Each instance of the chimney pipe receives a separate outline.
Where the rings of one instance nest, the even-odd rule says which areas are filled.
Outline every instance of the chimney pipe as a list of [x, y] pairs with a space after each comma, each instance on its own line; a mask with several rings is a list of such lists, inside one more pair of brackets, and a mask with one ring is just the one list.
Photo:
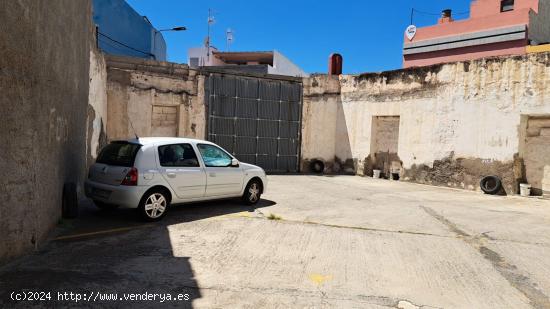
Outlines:
[[446, 9], [442, 11], [441, 19], [440, 17], [439, 22], [440, 24], [444, 23], [448, 23], [453, 22], [452, 14], [452, 10], [450, 9]]
[[343, 62], [343, 58], [340, 54], [334, 53], [330, 55], [329, 60], [329, 75], [338, 75], [342, 74]]

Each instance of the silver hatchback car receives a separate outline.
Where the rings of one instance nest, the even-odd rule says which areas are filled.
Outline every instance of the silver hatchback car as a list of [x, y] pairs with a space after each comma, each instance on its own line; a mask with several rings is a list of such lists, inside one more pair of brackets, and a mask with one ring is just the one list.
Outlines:
[[187, 202], [240, 197], [248, 204], [254, 204], [258, 202], [267, 185], [267, 178], [264, 170], [257, 166], [240, 162], [225, 150], [209, 141], [181, 138], [140, 138], [113, 142], [102, 149], [96, 161], [90, 168], [85, 187], [86, 196], [92, 199], [97, 206], [102, 209], [118, 207], [137, 208], [141, 216], [148, 221], [160, 220], [166, 213], [171, 204]]

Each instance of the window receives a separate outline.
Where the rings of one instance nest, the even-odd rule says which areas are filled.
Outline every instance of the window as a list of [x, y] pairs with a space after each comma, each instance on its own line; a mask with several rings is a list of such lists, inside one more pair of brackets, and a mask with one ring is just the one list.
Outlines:
[[213, 145], [205, 144], [199, 144], [198, 147], [205, 164], [208, 167], [227, 167], [231, 166], [232, 161], [232, 157], [220, 148]]
[[199, 163], [196, 155], [194, 150], [190, 144], [176, 144], [172, 145], [159, 146], [158, 149], [160, 165], [166, 167], [199, 167]]
[[135, 158], [139, 149], [140, 149], [142, 145], [125, 142], [113, 142], [103, 148], [96, 161], [95, 162], [109, 165], [129, 167], [133, 166]]
[[501, 3], [501, 12], [503, 12], [512, 11], [514, 8], [514, 0], [502, 0]]

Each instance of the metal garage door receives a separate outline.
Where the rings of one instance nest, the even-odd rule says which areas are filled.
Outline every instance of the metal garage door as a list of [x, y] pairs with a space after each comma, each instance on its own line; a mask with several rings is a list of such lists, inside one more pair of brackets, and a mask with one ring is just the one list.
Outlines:
[[301, 114], [302, 104], [302, 84], [295, 80], [288, 80], [248, 77], [226, 74], [212, 74], [206, 79], [205, 93], [208, 99], [208, 140], [218, 144], [230, 152], [241, 161], [258, 165], [270, 172], [297, 172], [299, 167]]

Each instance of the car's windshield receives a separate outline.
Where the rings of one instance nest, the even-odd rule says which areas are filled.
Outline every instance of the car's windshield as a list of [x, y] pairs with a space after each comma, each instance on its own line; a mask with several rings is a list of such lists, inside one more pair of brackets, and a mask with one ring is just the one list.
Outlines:
[[205, 144], [199, 144], [198, 147], [206, 167], [226, 167], [230, 166], [232, 161], [232, 157], [228, 155], [225, 151], [213, 145]]
[[100, 163], [104, 164], [129, 167], [133, 166], [136, 155], [141, 146], [142, 145], [123, 142], [113, 142], [103, 148], [96, 161], [96, 163]]

